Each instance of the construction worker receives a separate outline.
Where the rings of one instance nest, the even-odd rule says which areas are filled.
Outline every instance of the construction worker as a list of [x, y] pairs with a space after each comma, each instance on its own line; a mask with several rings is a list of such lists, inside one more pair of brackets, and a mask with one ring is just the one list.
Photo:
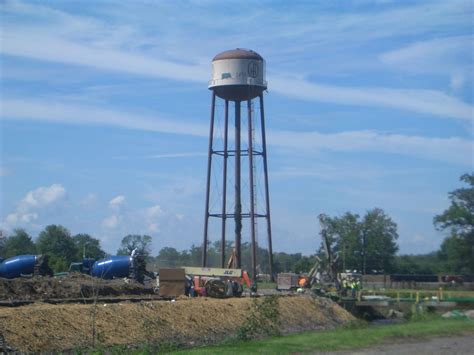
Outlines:
[[298, 283], [299, 287], [303, 288], [304, 287], [306, 286], [307, 280], [305, 277], [300, 277], [300, 280], [299, 278]]
[[357, 282], [353, 281], [350, 283], [351, 293], [352, 298], [355, 298], [356, 294], [356, 283]]
[[347, 296], [348, 292], [348, 291], [351, 287], [349, 282], [348, 282], [347, 278], [344, 277], [342, 281], [342, 292], [343, 296]]

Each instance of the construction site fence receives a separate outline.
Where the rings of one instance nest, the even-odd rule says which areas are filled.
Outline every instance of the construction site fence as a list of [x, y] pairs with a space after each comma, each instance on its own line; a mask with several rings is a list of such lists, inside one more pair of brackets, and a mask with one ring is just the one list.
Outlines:
[[363, 287], [367, 289], [370, 288], [378, 289], [382, 288], [399, 289], [437, 289], [442, 288], [447, 289], [474, 290], [474, 281], [469, 275], [468, 277], [464, 276], [468, 281], [461, 281], [464, 279], [458, 278], [446, 277], [446, 275], [363, 275], [362, 278]]

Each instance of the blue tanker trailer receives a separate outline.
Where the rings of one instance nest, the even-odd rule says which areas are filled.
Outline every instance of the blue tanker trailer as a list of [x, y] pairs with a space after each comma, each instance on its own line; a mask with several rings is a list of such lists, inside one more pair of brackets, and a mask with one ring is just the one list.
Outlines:
[[107, 279], [130, 277], [132, 269], [133, 264], [133, 260], [132, 256], [110, 256], [103, 259], [97, 261], [93, 264], [91, 272], [91, 276]]
[[156, 275], [146, 269], [146, 264], [145, 257], [134, 250], [130, 256], [110, 256], [97, 261], [92, 265], [91, 272], [92, 276], [104, 279], [123, 278], [131, 278], [143, 284], [145, 276], [146, 276], [152, 279], [156, 279]]
[[52, 276], [53, 274], [52, 270], [48, 267], [48, 259], [46, 255], [21, 255], [9, 258], [1, 262], [0, 267], [0, 277], [11, 279], [25, 275], [41, 275], [45, 276], [47, 275]]

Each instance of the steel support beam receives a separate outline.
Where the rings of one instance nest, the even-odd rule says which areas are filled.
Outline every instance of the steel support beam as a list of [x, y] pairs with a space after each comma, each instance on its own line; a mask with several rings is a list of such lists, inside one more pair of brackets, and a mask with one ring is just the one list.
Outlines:
[[269, 271], [272, 281], [274, 281], [273, 266], [273, 261], [272, 238], [271, 222], [270, 211], [270, 204], [268, 174], [267, 150], [266, 145], [265, 119], [264, 110], [264, 105], [263, 94], [259, 95], [260, 109], [261, 123], [262, 145], [262, 150], [264, 173], [265, 194], [266, 206], [266, 213], [265, 211], [267, 222], [268, 248], [269, 267]]
[[207, 266], [207, 259], [208, 237], [209, 209], [210, 193], [211, 168], [212, 162], [213, 146], [214, 124], [216, 95], [213, 91], [212, 98], [211, 117], [210, 128], [209, 141], [208, 160], [206, 190], [205, 214], [204, 227], [203, 245], [202, 254], [202, 266], [205, 267]]
[[227, 191], [227, 177], [228, 147], [228, 117], [229, 101], [226, 99], [225, 104], [224, 143], [224, 151], [223, 174], [223, 187], [222, 206], [222, 210], [221, 241], [221, 267], [224, 268], [225, 266], [225, 258], [226, 236], [226, 207], [227, 199], [226, 201]]
[[236, 265], [237, 268], [241, 268], [241, 242], [242, 220], [241, 188], [241, 101], [235, 101], [235, 205], [234, 209], [235, 231]]
[[257, 263], [256, 256], [256, 252], [257, 246], [256, 246], [255, 223], [255, 207], [254, 184], [254, 177], [253, 154], [252, 113], [251, 100], [247, 100], [248, 126], [248, 145], [249, 167], [250, 210], [250, 219], [251, 247], [252, 255], [251, 253], [252, 263], [252, 288], [256, 287], [256, 279], [257, 281], [256, 268]]

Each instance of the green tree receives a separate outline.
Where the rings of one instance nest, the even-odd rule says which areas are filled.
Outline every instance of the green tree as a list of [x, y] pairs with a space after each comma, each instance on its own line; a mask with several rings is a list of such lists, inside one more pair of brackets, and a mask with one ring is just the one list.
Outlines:
[[[291, 272], [296, 272], [296, 269], [302, 267], [296, 265], [302, 258], [302, 254], [300, 253], [289, 254], [284, 252], [277, 252], [273, 254], [273, 259], [274, 263], [273, 268], [274, 273]], [[268, 258], [268, 256], [265, 257]]]
[[[359, 215], [348, 212], [340, 217], [330, 217], [326, 215], [320, 215], [319, 220], [321, 228], [320, 235], [326, 235], [333, 256], [338, 255], [337, 265], [339, 270], [358, 270], [366, 273], [370, 273], [376, 271], [393, 272], [395, 265], [395, 255], [398, 249], [396, 242], [398, 238], [397, 226], [383, 210], [378, 208], [374, 208], [366, 213], [362, 219]], [[318, 253], [320, 256], [324, 254], [323, 244]]]
[[201, 266], [202, 262], [202, 253], [203, 249], [202, 246], [197, 246], [193, 244], [192, 245], [189, 250], [189, 266]]
[[440, 262], [437, 251], [426, 254], [416, 255], [401, 255], [395, 257], [395, 268], [394, 273], [403, 274], [431, 274], [440, 272], [444, 271], [443, 266]]
[[377, 271], [383, 271], [389, 273], [393, 271], [395, 267], [395, 255], [398, 250], [396, 240], [398, 239], [397, 226], [383, 210], [375, 207], [373, 210], [367, 212], [362, 222], [362, 240], [363, 258], [362, 269], [363, 273], [371, 273]]
[[36, 247], [32, 239], [24, 229], [19, 229], [14, 230], [13, 234], [6, 238], [3, 248], [3, 257], [6, 258], [24, 254], [36, 254]]
[[137, 248], [137, 252], [148, 257], [151, 251], [151, 246], [152, 240], [151, 236], [145, 235], [128, 235], [123, 238], [121, 242], [121, 246], [117, 252], [118, 255], [130, 255], [133, 250]]
[[316, 261], [315, 257], [311, 257], [303, 256], [294, 264], [293, 269], [294, 272], [299, 274], [300, 273], [308, 273], [314, 265]]
[[0, 230], [0, 258], [5, 258], [5, 247], [6, 239], [7, 239], [2, 230]]
[[460, 180], [469, 186], [457, 189], [449, 193], [449, 198], [451, 203], [450, 207], [441, 214], [434, 217], [434, 223], [438, 230], [448, 230], [451, 234], [443, 241], [439, 255], [440, 259], [446, 264], [447, 271], [459, 273], [474, 273], [474, 174], [465, 174], [460, 177]]
[[181, 264], [181, 259], [182, 255], [179, 251], [174, 248], [170, 247], [163, 247], [159, 252], [158, 256], [157, 257], [158, 261], [158, 265], [161, 267], [171, 267], [173, 268], [179, 266], [184, 266], [182, 265]]
[[47, 254], [49, 257], [49, 266], [56, 272], [68, 270], [69, 265], [75, 258], [78, 252], [75, 244], [68, 229], [60, 225], [49, 225], [40, 234], [37, 241], [37, 249], [42, 254]]
[[94, 238], [87, 234], [78, 234], [72, 237], [72, 239], [77, 251], [75, 258], [77, 260], [82, 260], [83, 257], [92, 258], [97, 260], [103, 258], [105, 254], [100, 245], [100, 241]]

